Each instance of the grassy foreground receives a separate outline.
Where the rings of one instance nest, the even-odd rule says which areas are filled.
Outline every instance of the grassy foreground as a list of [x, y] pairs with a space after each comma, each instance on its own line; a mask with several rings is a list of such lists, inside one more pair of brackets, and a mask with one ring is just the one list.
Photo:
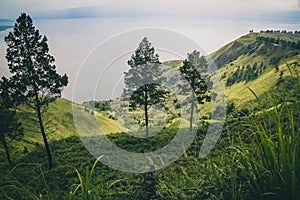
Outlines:
[[[53, 149], [55, 168], [47, 171], [46, 155], [41, 145], [37, 147], [27, 155], [18, 160], [15, 167], [11, 169], [2, 162], [1, 167], [1, 199], [140, 199], [298, 199], [300, 192], [300, 140], [299, 99], [285, 99], [289, 95], [284, 94], [284, 90], [278, 88], [277, 92], [273, 90], [268, 103], [272, 102], [273, 108], [265, 107], [261, 99], [257, 99], [260, 110], [260, 114], [227, 121], [223, 134], [212, 152], [204, 159], [198, 159], [198, 152], [208, 124], [204, 124], [199, 128], [197, 136], [190, 148], [184, 150], [184, 155], [175, 162], [163, 169], [152, 173], [134, 174], [117, 171], [104, 166], [89, 154], [77, 136], [68, 137], [51, 141], [51, 148]], [[120, 134], [109, 135], [108, 137], [122, 148], [134, 151], [140, 151], [153, 150], [172, 138], [179, 125], [175, 123], [147, 141], [141, 142], [136, 138]], [[296, 79], [300, 85], [300, 79]]]

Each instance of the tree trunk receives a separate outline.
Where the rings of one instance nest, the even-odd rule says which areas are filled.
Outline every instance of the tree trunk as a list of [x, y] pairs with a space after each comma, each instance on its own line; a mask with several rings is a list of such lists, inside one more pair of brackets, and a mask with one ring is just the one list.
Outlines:
[[41, 108], [40, 103], [38, 98], [38, 94], [36, 92], [35, 96], [36, 100], [36, 109], [39, 122], [41, 133], [42, 134], [45, 146], [48, 158], [49, 168], [51, 169], [53, 166], [52, 156], [51, 153], [47, 139], [44, 128], [43, 121], [42, 122]]
[[145, 113], [145, 118], [146, 132], [146, 138], [150, 137], [149, 136], [148, 129], [148, 96], [147, 85], [145, 84], [145, 105], [144, 109]]
[[5, 139], [4, 134], [1, 138], [2, 143], [5, 149], [6, 154], [9, 165], [12, 165], [12, 163], [8, 149], [7, 143]]
[[195, 95], [193, 90], [192, 92], [192, 101], [191, 108], [190, 123], [190, 132], [192, 132], [192, 128], [193, 118], [194, 108], [195, 102], [194, 104], [195, 100]]

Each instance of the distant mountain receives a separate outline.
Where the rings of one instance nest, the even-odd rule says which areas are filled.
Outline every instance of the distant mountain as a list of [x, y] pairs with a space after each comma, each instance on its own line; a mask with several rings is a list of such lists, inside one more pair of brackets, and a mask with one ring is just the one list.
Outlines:
[[117, 9], [110, 9], [97, 6], [80, 6], [82, 7], [77, 7], [73, 8], [58, 10], [50, 11], [46, 11], [34, 13], [32, 14], [34, 18], [39, 19], [66, 19], [71, 18], [69, 19], [76, 18], [89, 18], [108, 17], [130, 17], [139, 15], [140, 16], [145, 16], [151, 14], [151, 13], [143, 11], [135, 10], [123, 10], [122, 8], [115, 10]]
[[78, 7], [74, 8], [59, 10], [52, 11], [40, 12], [33, 14], [34, 18], [49, 19], [69, 18], [85, 18], [100, 17], [106, 14], [108, 14], [103, 10], [102, 10], [98, 7]]
[[12, 25], [0, 25], [0, 31], [3, 31], [9, 29], [13, 27]]
[[13, 23], [14, 21], [15, 20], [7, 19], [0, 19], [0, 23]]
[[14, 21], [9, 19], [0, 19], [0, 31], [4, 31], [5, 30], [13, 27], [13, 25]]

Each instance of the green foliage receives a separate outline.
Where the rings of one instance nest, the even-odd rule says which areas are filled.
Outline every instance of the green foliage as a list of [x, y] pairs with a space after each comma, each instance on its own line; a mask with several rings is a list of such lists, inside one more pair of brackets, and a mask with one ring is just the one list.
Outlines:
[[[244, 130], [240, 127], [236, 136], [233, 131], [229, 129], [228, 137], [231, 144], [226, 154], [220, 158], [222, 166], [219, 160], [214, 166], [214, 173], [217, 178], [222, 181], [224, 186], [231, 186], [227, 188], [231, 199], [247, 199], [250, 197], [256, 199], [298, 199], [300, 192], [299, 183], [300, 172], [299, 167], [300, 163], [299, 152], [300, 154], [299, 119], [299, 100], [290, 105], [290, 100], [286, 99], [280, 103], [278, 97], [286, 95], [275, 89], [270, 96], [273, 103], [273, 108], [265, 107], [259, 98], [257, 99], [260, 104], [260, 110], [261, 114], [250, 118], [243, 122], [245, 127]], [[299, 82], [293, 86], [299, 88]], [[251, 90], [256, 97], [256, 94]]]
[[242, 68], [238, 67], [236, 71], [229, 77], [228, 78], [226, 82], [226, 86], [230, 86], [236, 83], [238, 83], [244, 81], [248, 82], [253, 80], [257, 78], [260, 74], [264, 72], [264, 69], [260, 68], [259, 70], [257, 67], [257, 63], [254, 63], [255, 64], [251, 67], [250, 65], [247, 65], [245, 69], [244, 65]]
[[[297, 199], [300, 194], [300, 143], [299, 96], [300, 92], [299, 63], [287, 64], [287, 69], [292, 76], [287, 76], [284, 72], [277, 81], [278, 75], [272, 72], [269, 76], [276, 76], [275, 87], [271, 87], [273, 92], [267, 91], [259, 95], [254, 92], [260, 87], [256, 87], [249, 91], [257, 100], [254, 104], [258, 102], [257, 113], [250, 113], [249, 108], [241, 106], [237, 108], [237, 101], [232, 101], [227, 107], [227, 113], [232, 115], [227, 121], [220, 139], [210, 154], [206, 158], [198, 159], [198, 154], [208, 127], [207, 122], [203, 122], [198, 129], [196, 137], [189, 149], [180, 144], [184, 150], [183, 156], [163, 169], [145, 174], [133, 174], [117, 171], [103, 165], [93, 158], [76, 135], [76, 130], [73, 123], [72, 113], [69, 101], [61, 99], [50, 104], [46, 112], [54, 118], [58, 123], [60, 135], [53, 135], [50, 145], [53, 150], [55, 166], [49, 170], [45, 161], [46, 155], [41, 146], [30, 148], [30, 152], [19, 157], [17, 166], [9, 170], [6, 162], [0, 162], [0, 199], [160, 199], [293, 199]], [[107, 135], [108, 139], [123, 149], [137, 153], [154, 151], [160, 149], [171, 141], [179, 129], [181, 120], [173, 118], [173, 123], [169, 124], [150, 138], [138, 138], [122, 133]], [[108, 123], [107, 128], [111, 129], [113, 125], [109, 119], [95, 112], [95, 117]], [[91, 116], [90, 113], [84, 112], [84, 107], [73, 105], [82, 112], [82, 121]], [[254, 71], [265, 65], [261, 61], [259, 65], [249, 64]], [[26, 120], [27, 112], [22, 111], [16, 114]], [[33, 140], [26, 136], [25, 144], [31, 144]], [[89, 124], [85, 124], [84, 130], [89, 133]], [[88, 136], [90, 140], [95, 142], [94, 137]], [[41, 162], [38, 164], [30, 164], [35, 162]], [[95, 146], [99, 149], [99, 144]], [[188, 129], [182, 130], [188, 132]]]
[[226, 114], [228, 115], [232, 115], [236, 110], [236, 108], [234, 102], [229, 103], [226, 107]]
[[[79, 183], [75, 188], [75, 190], [70, 192], [69, 195], [69, 199], [72, 200], [79, 199], [86, 200], [101, 199], [101, 197], [108, 199], [114, 193], [109, 190], [115, 185], [124, 180], [120, 179], [116, 180], [110, 183], [105, 184], [105, 187], [99, 188], [100, 187], [95, 185], [95, 180], [94, 171], [99, 161], [103, 156], [99, 156], [96, 160], [90, 170], [88, 165], [85, 169], [85, 174], [84, 176], [80, 174], [80, 173], [76, 168], [75, 170], [77, 174], [79, 182]], [[79, 194], [79, 190], [80, 188], [80, 192]]]
[[21, 140], [24, 135], [23, 134], [23, 128], [21, 124], [22, 123], [19, 123], [17, 118], [16, 116], [16, 112], [13, 110], [11, 110], [0, 105], [0, 119], [1, 123], [0, 130], [0, 141], [2, 144], [6, 152], [7, 159], [9, 164], [12, 165], [12, 161], [11, 161], [9, 152], [8, 148], [7, 139], [5, 138], [9, 138], [12, 140]]
[[67, 85], [68, 79], [66, 75], [61, 76], [54, 71], [56, 67], [54, 64], [54, 57], [50, 55], [46, 37], [40, 35], [39, 31], [35, 29], [32, 20], [29, 15], [22, 13], [16, 21], [14, 29], [5, 37], [5, 41], [8, 47], [7, 50], [6, 58], [8, 62], [9, 69], [12, 74], [10, 80], [13, 85], [11, 89], [11, 93], [18, 94], [20, 98], [26, 98], [26, 100], [33, 98], [37, 95], [39, 95], [40, 106], [46, 105], [55, 98], [60, 97], [62, 88]]
[[10, 86], [9, 91], [13, 97], [17, 97], [18, 101], [23, 101], [25, 102], [36, 111], [37, 116], [48, 156], [49, 164], [50, 169], [53, 166], [51, 153], [44, 128], [43, 118], [42, 116], [41, 109], [46, 106], [51, 102], [60, 97], [63, 87], [68, 84], [68, 78], [66, 74], [62, 76], [56, 73], [54, 62], [54, 57], [49, 54], [49, 49], [47, 43], [47, 38], [40, 35], [39, 31], [35, 29], [32, 20], [29, 15], [22, 13], [16, 21], [13, 31], [8, 34], [5, 38], [5, 41], [8, 47], [6, 57], [10, 71], [12, 75], [9, 80]]
[[72, 200], [80, 187], [81, 191], [81, 194], [82, 200], [89, 200], [95, 198], [93, 194], [92, 187], [93, 187], [92, 184], [93, 173], [96, 166], [99, 161], [103, 156], [100, 156], [95, 162], [91, 170], [89, 170], [89, 166], [86, 167], [85, 173], [85, 177], [82, 177], [82, 176], [78, 170], [76, 168], [75, 170], [78, 176], [79, 182], [80, 182], [76, 188], [73, 192], [70, 192], [70, 196]]
[[128, 60], [128, 64], [130, 67], [129, 71], [124, 73], [125, 75], [125, 87], [123, 95], [125, 99], [130, 101], [130, 105], [135, 111], [137, 107], [141, 107], [144, 109], [145, 119], [146, 133], [146, 137], [148, 137], [148, 112], [149, 106], [157, 104], [164, 102], [165, 98], [168, 96], [169, 92], [164, 89], [160, 87], [163, 80], [162, 73], [160, 67], [160, 63], [158, 54], [155, 54], [155, 51], [151, 44], [146, 37], [141, 41], [141, 42], [135, 52], [132, 56], [130, 60]]
[[113, 101], [109, 100], [104, 100], [100, 101], [94, 101], [84, 102], [82, 105], [86, 106], [87, 108], [94, 109], [101, 111], [111, 111], [111, 102]]
[[249, 116], [250, 114], [250, 112], [248, 108], [243, 108], [239, 111], [238, 115], [242, 117]]
[[157, 180], [158, 182], [155, 172], [148, 172], [143, 174], [142, 173], [141, 191], [139, 198], [144, 199], [157, 199]]
[[215, 64], [220, 68], [229, 63], [235, 60], [239, 57], [247, 52], [247, 47], [246, 49], [242, 42], [236, 41], [235, 42], [228, 44], [228, 46], [223, 47], [223, 49], [218, 50], [223, 52], [218, 52], [212, 55], [214, 60]]
[[230, 63], [240, 66], [244, 65], [264, 62], [269, 68], [270, 60], [272, 59], [271, 65], [270, 67], [274, 67], [278, 66], [279, 62], [282, 58], [289, 58], [299, 54], [300, 34], [290, 34], [274, 33], [270, 34], [262, 33], [250, 33], [226, 45], [210, 55], [210, 56], [214, 61], [219, 68], [225, 67], [230, 65]]
[[259, 36], [255, 39], [258, 41], [262, 41], [267, 44], [279, 45], [283, 47], [284, 49], [288, 47], [292, 49], [295, 49], [296, 50], [300, 48], [300, 43], [299, 39], [298, 41], [289, 41], [282, 39], [281, 40], [278, 36], [276, 39], [273, 37]]
[[189, 100], [191, 103], [190, 127], [190, 131], [192, 130], [192, 126], [194, 111], [194, 106], [197, 106], [197, 104], [204, 104], [205, 102], [209, 102], [211, 99], [209, 92], [212, 87], [212, 83], [209, 79], [209, 75], [207, 71], [208, 65], [205, 57], [204, 56], [200, 56], [200, 52], [199, 52], [195, 50], [191, 53], [188, 53], [188, 59], [184, 60], [183, 64], [179, 69], [183, 79], [184, 79], [189, 83], [187, 84], [179, 85], [180, 91], [181, 93], [191, 95], [191, 99]]
[[188, 83], [188, 85], [179, 85], [182, 93], [185, 94], [191, 92], [195, 93], [195, 97], [199, 103], [199, 104], [203, 104], [205, 102], [210, 100], [210, 96], [208, 93], [212, 86], [212, 82], [209, 79], [209, 75], [207, 70], [208, 66], [208, 64], [205, 57], [204, 56], [200, 56], [200, 52], [199, 52], [195, 50], [191, 53], [188, 54], [188, 59], [184, 60], [183, 65], [179, 67], [179, 70], [182, 76]]
[[21, 140], [24, 136], [23, 132], [23, 128], [16, 115], [16, 111], [12, 108], [14, 103], [12, 102], [11, 98], [8, 94], [7, 92], [8, 88], [8, 83], [7, 81], [4, 77], [0, 82], [0, 135], [0, 141], [3, 146], [5, 150], [7, 159], [9, 164], [12, 165], [12, 161], [11, 161], [9, 152], [8, 147], [7, 139], [5, 138], [9, 138], [12, 140]]

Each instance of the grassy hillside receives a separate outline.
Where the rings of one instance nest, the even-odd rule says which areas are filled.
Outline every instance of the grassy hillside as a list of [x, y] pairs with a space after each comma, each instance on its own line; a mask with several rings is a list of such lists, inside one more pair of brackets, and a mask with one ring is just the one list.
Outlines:
[[[261, 95], [264, 95], [268, 93], [268, 92], [272, 93], [272, 92], [275, 88], [277, 82], [280, 77], [280, 73], [282, 72], [283, 73], [283, 77], [290, 77], [290, 73], [286, 64], [283, 64], [279, 66], [279, 72], [276, 72], [275, 68], [259, 76], [254, 80], [247, 82], [245, 81], [234, 84], [232, 86], [226, 87], [226, 91], [227, 101], [230, 102], [234, 102], [237, 107], [240, 108], [246, 107], [252, 109], [255, 107], [252, 103], [255, 99], [256, 98], [248, 88], [252, 89], [256, 94], [257, 96], [261, 97]], [[288, 62], [291, 63], [292, 61]]]
[[[270, 57], [282, 57], [290, 63], [297, 63], [299, 59], [299, 55], [300, 49], [294, 49], [288, 45], [284, 48], [282, 45], [282, 41], [299, 43], [300, 39], [300, 34], [276, 33], [250, 33], [226, 45], [210, 55], [215, 61], [220, 68], [220, 73], [223, 78], [225, 85], [228, 78], [232, 76], [240, 66], [251, 65], [255, 63], [264, 63], [265, 70], [254, 79], [247, 81], [241, 81], [225, 87], [227, 99], [227, 102], [234, 102], [238, 109], [245, 108], [253, 109], [256, 105], [252, 104], [256, 97], [250, 92], [249, 88], [256, 92], [257, 96], [266, 95], [267, 92], [273, 90], [280, 76], [287, 77], [291, 75], [283, 59], [279, 61], [277, 71], [270, 62]], [[65, 99], [58, 99], [49, 105], [45, 115], [46, 128], [47, 136], [51, 142], [78, 135], [73, 121], [72, 103]], [[42, 138], [37, 123], [35, 114], [29, 108], [22, 108], [17, 112], [25, 130], [25, 138], [19, 142], [9, 142], [11, 151], [17, 157], [21, 156], [25, 147], [30, 151], [34, 150], [37, 146], [43, 144]], [[80, 105], [73, 104], [74, 108], [77, 109], [82, 117], [82, 132], [90, 133], [91, 128], [86, 122], [89, 117], [96, 117], [103, 132], [107, 134], [116, 133], [127, 131], [123, 121], [119, 123], [109, 118], [110, 112], [96, 112], [93, 116]], [[171, 124], [178, 118], [179, 109], [174, 109], [174, 104], [172, 99], [166, 104], [170, 108], [166, 117], [164, 120]], [[165, 67], [162, 70], [168, 75], [172, 76], [170, 68], [177, 69], [182, 63], [181, 59], [172, 61], [167, 61], [163, 63]], [[270, 43], [256, 39], [262, 37], [275, 39], [275, 43]], [[202, 110], [205, 115], [208, 114], [210, 106], [207, 103]], [[184, 100], [185, 96], [178, 96], [177, 98]], [[0, 159], [3, 160], [3, 154], [1, 153]], [[277, 41], [281, 46], [276, 45]], [[183, 126], [188, 126], [185, 122]], [[4, 151], [1, 146], [0, 151]]]
[[219, 68], [232, 66], [232, 67], [245, 64], [254, 64], [256, 61], [259, 65], [262, 61], [267, 67], [269, 67], [275, 64], [270, 63], [271, 58], [276, 57], [284, 58], [288, 58], [299, 54], [300, 49], [299, 44], [300, 38], [300, 34], [278, 33], [250, 33], [235, 40], [229, 43], [223, 47], [211, 54], [210, 57], [214, 60], [216, 64]]
[[[294, 200], [300, 194], [299, 179], [292, 178], [299, 176], [300, 160], [298, 156], [300, 136], [296, 133], [300, 130], [299, 115], [295, 114], [300, 110], [297, 104], [293, 106], [283, 106], [279, 111], [273, 110], [266, 114], [253, 117], [230, 121], [227, 124], [222, 135], [214, 149], [204, 160], [197, 157], [207, 126], [202, 126], [199, 130], [196, 138], [190, 148], [184, 150], [183, 156], [173, 163], [165, 168], [152, 173], [140, 174], [126, 173], [111, 169], [101, 164], [97, 164], [89, 182], [88, 175], [95, 160], [84, 147], [79, 138], [75, 136], [54, 140], [50, 143], [53, 154], [55, 167], [48, 171], [44, 148], [40, 146], [17, 161], [17, 166], [11, 169], [4, 162], [0, 166], [0, 197], [6, 199], [3, 195], [8, 195], [17, 199], [38, 199], [40, 195], [45, 199], [129, 199], [247, 199], [251, 198], [258, 199], [276, 199], [274, 195]], [[108, 135], [109, 140], [124, 149], [134, 152], [142, 152], [153, 151], [160, 148], [170, 141], [178, 129], [177, 122], [165, 129], [154, 137], [147, 140], [133, 137], [125, 134], [112, 134]], [[81, 175], [82, 180], [78, 178], [74, 167]], [[90, 191], [88, 196], [84, 198], [85, 190]], [[279, 122], [285, 122], [282, 126], [278, 125]], [[276, 112], [282, 113], [276, 118]], [[293, 159], [289, 159], [289, 155], [293, 155]], [[294, 129], [289, 125], [295, 125]], [[274, 156], [270, 154], [273, 150]], [[260, 129], [260, 125], [265, 126]], [[283, 133], [284, 137], [279, 136]]]
[[252, 102], [255, 98], [248, 88], [248, 87], [255, 91], [258, 96], [264, 94], [274, 88], [281, 73], [282, 77], [291, 76], [286, 66], [285, 62], [292, 63], [296, 63], [299, 61], [300, 51], [300, 34], [282, 33], [250, 33], [226, 45], [210, 55], [220, 69], [220, 73], [226, 86], [227, 102], [234, 102], [238, 108], [248, 107], [249, 108], [253, 108], [250, 102]]
[[[251, 88], [259, 96], [274, 89], [280, 76], [286, 77], [291, 76], [285, 62], [298, 63], [300, 55], [300, 34], [288, 33], [250, 33], [231, 42], [214, 52], [208, 56], [213, 60], [219, 69], [219, 73], [226, 86], [225, 89], [227, 103], [234, 102], [238, 109], [246, 108], [253, 109], [253, 105], [252, 103], [255, 97], [248, 88]], [[170, 66], [176, 69], [182, 64], [182, 60], [176, 60], [172, 61], [167, 61], [162, 64]], [[209, 104], [207, 104], [201, 108], [205, 116], [210, 110]], [[168, 76], [169, 72], [165, 72]]]
[[[83, 105], [74, 104], [67, 99], [58, 99], [50, 105], [44, 116], [46, 124], [46, 132], [49, 139], [54, 161], [54, 169], [48, 170], [46, 154], [35, 117], [34, 112], [24, 106], [16, 112], [25, 129], [25, 138], [21, 141], [9, 142], [9, 149], [12, 154], [12, 158], [16, 165], [12, 167], [8, 166], [2, 146], [0, 148], [0, 199], [9, 199], [8, 195], [14, 199], [87, 199], [221, 199], [297, 199], [300, 194], [300, 151], [299, 80], [299, 49], [294, 49], [293, 43], [298, 44], [299, 36], [292, 34], [265, 34], [251, 33], [230, 43], [211, 55], [216, 60], [225, 84], [229, 78], [234, 77], [234, 81], [226, 85], [226, 93], [228, 102], [234, 102], [239, 109], [246, 107], [252, 109], [257, 108], [259, 112], [248, 116], [233, 118], [227, 120], [221, 136], [213, 150], [205, 159], [198, 158], [199, 151], [209, 124], [204, 121], [198, 128], [197, 135], [189, 149], [179, 143], [183, 155], [175, 162], [163, 169], [143, 174], [136, 174], [121, 172], [110, 168], [99, 163], [95, 165], [95, 169], [91, 170], [95, 159], [83, 145], [78, 135], [74, 120], [75, 116], [80, 125], [80, 129], [96, 148], [101, 147], [92, 133], [93, 126], [99, 125], [102, 132], [106, 133], [109, 140], [121, 148], [129, 151], [138, 153], [155, 151], [166, 145], [173, 139], [180, 127], [179, 108], [169, 110], [160, 118], [165, 118], [168, 123], [151, 138], [139, 138], [123, 133], [127, 131], [124, 121], [117, 121], [113, 120], [115, 116], [113, 111], [87, 108]], [[183, 62], [179, 61], [165, 61], [163, 70], [172, 77], [169, 65], [176, 70]], [[260, 100], [266, 101], [265, 107], [258, 107], [258, 103], [248, 87], [254, 91]], [[188, 133], [188, 122], [184, 120], [181, 131]], [[258, 72], [255, 78], [247, 76], [251, 70]], [[174, 102], [172, 98], [167, 103], [168, 107], [174, 106]], [[269, 40], [261, 37], [274, 38], [274, 43]], [[289, 63], [289, 67], [283, 63], [283, 58]], [[29, 152], [23, 152], [26, 146]], [[271, 98], [265, 98], [271, 93]], [[257, 63], [255, 70], [252, 68]], [[248, 64], [251, 68], [247, 71]], [[184, 95], [178, 97], [184, 99]], [[134, 113], [137, 118], [138, 113]]]
[[[89, 113], [85, 112], [84, 107], [76, 104], [72, 104], [72, 102], [68, 100], [64, 99], [58, 99], [49, 105], [48, 109], [44, 111], [44, 118], [46, 126], [45, 127], [47, 136], [50, 143], [53, 142], [68, 138], [72, 136], [78, 136], [76, 128], [74, 124], [72, 106], [74, 107], [81, 116], [82, 124], [81, 128], [82, 132], [86, 132], [88, 135], [90, 128], [86, 122], [88, 122], [90, 117], [96, 117], [98, 121], [103, 132], [107, 134], [122, 132], [120, 125], [116, 126], [115, 122], [99, 113], [95, 112], [95, 115], [93, 116]], [[32, 151], [36, 148], [43, 145], [43, 141], [35, 113], [30, 109], [26, 107], [21, 107], [17, 113], [20, 122], [21, 122], [24, 129], [24, 133], [25, 137], [20, 141], [14, 141], [10, 142], [8, 139], [9, 145], [9, 149], [13, 156], [17, 158], [24, 156], [23, 152], [26, 147], [30, 153]], [[1, 145], [0, 150], [0, 158], [1, 162], [6, 162], [4, 155], [4, 151]]]

